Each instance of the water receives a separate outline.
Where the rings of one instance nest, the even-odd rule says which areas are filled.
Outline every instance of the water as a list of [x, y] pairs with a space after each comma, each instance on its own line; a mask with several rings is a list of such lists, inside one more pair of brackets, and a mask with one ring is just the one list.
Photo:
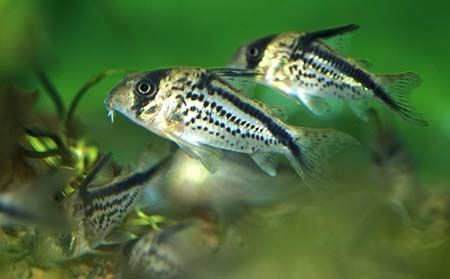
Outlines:
[[[334, 118], [322, 119], [313, 117], [308, 111], [260, 86], [250, 95], [265, 102], [289, 108], [288, 123], [305, 126], [341, 129], [359, 139], [363, 146], [344, 153], [331, 163], [333, 186], [317, 185], [312, 192], [291, 173], [288, 166], [281, 165], [282, 175], [277, 181], [267, 179], [266, 184], [233, 178], [233, 185], [229, 187], [225, 178], [215, 179], [197, 169], [192, 161], [187, 163], [198, 176], [186, 185], [181, 172], [170, 173], [151, 195], [153, 206], [146, 214], [164, 216], [156, 226], [153, 219], [134, 213], [123, 227], [138, 235], [194, 217], [208, 225], [215, 224], [219, 249], [190, 272], [194, 278], [412, 278], [448, 278], [450, 271], [448, 266], [450, 226], [450, 188], [448, 171], [450, 135], [450, 97], [447, 93], [450, 59], [447, 48], [450, 41], [448, 3], [416, 1], [378, 1], [370, 3], [359, 1], [228, 1], [224, 2], [200, 1], [24, 1], [0, 0], [0, 79], [4, 95], [4, 85], [14, 84], [31, 91], [38, 88], [41, 93], [32, 109], [27, 106], [31, 95], [13, 104], [11, 97], [1, 99], [3, 135], [18, 135], [1, 139], [0, 171], [13, 176], [0, 175], [3, 192], [33, 181], [51, 166], [64, 164], [76, 167], [76, 176], [88, 170], [99, 152], [111, 151], [118, 166], [109, 169], [101, 178], [105, 181], [118, 174], [120, 167], [135, 163], [145, 146], [156, 147], [155, 158], [169, 148], [166, 142], [119, 116], [111, 126], [102, 101], [107, 93], [121, 78], [120, 74], [107, 77], [89, 91], [82, 99], [75, 115], [78, 124], [70, 128], [70, 137], [77, 142], [72, 149], [87, 156], [75, 163], [60, 157], [48, 161], [24, 159], [15, 156], [16, 141], [23, 141], [20, 124], [24, 123], [59, 131], [54, 107], [29, 65], [30, 60], [40, 66], [54, 84], [66, 105], [91, 75], [111, 69], [143, 70], [176, 66], [225, 66], [239, 44], [265, 35], [286, 31], [307, 31], [354, 23], [361, 25], [345, 54], [370, 61], [375, 73], [414, 71], [422, 76], [423, 84], [412, 93], [412, 103], [424, 116], [431, 126], [424, 128], [413, 126], [378, 105], [383, 120], [401, 140], [406, 159], [393, 158], [378, 169], [371, 155], [377, 142], [374, 124], [361, 122], [346, 108]], [[112, 276], [123, 261], [120, 256], [121, 245], [108, 247], [106, 256], [91, 256], [62, 263], [50, 263], [52, 257], [61, 257], [58, 248], [50, 248], [43, 260], [37, 256], [48, 243], [37, 237], [31, 226], [6, 228], [1, 231], [0, 276], [23, 278], [63, 278]], [[238, 156], [237, 163], [246, 165], [235, 172], [252, 181], [261, 181], [259, 170]], [[129, 235], [118, 233], [112, 238], [122, 243]]]

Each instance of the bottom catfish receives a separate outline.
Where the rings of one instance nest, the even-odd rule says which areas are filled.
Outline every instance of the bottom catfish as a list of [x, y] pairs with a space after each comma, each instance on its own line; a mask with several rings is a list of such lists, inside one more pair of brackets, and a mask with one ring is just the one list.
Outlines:
[[139, 125], [178, 144], [183, 150], [193, 157], [200, 160], [207, 169], [214, 173], [218, 167], [218, 162], [222, 155], [220, 149], [249, 154], [259, 167], [271, 176], [276, 176], [276, 167], [279, 154], [284, 155], [302, 178], [320, 176], [323, 169], [323, 161], [342, 150], [358, 143], [350, 136], [333, 129], [316, 129], [290, 126], [277, 117], [275, 111], [263, 104], [248, 97], [233, 85], [258, 74], [248, 70], [226, 69], [175, 68], [131, 74], [122, 81], [110, 92], [105, 101], [111, 116], [117, 110]]

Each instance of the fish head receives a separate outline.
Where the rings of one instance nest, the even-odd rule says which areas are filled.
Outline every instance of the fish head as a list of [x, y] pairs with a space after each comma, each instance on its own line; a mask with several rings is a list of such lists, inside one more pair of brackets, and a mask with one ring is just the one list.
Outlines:
[[167, 96], [168, 90], [167, 82], [165, 81], [168, 76], [169, 70], [156, 70], [154, 71], [140, 72], [128, 75], [121, 81], [110, 91], [105, 100], [105, 104], [111, 118], [111, 120], [115, 111], [119, 112], [137, 124], [151, 130], [158, 125], [156, 122], [161, 111], [165, 104]]
[[288, 79], [289, 74], [286, 70], [286, 65], [291, 62], [291, 53], [295, 50], [295, 46], [301, 34], [296, 32], [286, 32], [261, 38], [241, 46], [236, 52], [230, 63], [232, 67], [244, 68], [256, 70], [263, 75], [256, 78], [264, 83], [277, 87], [282, 90], [284, 86], [283, 83], [279, 84], [282, 80]]
[[263, 59], [268, 46], [277, 35], [270, 35], [245, 44], [240, 47], [235, 53], [233, 57], [230, 62], [231, 67], [253, 69], [257, 69], [260, 63]]

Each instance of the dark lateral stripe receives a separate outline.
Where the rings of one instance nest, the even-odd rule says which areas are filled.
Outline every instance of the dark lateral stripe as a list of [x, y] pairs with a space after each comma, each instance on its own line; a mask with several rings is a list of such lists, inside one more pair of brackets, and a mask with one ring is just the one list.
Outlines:
[[338, 70], [347, 75], [350, 76], [372, 91], [375, 95], [392, 108], [406, 115], [410, 114], [410, 110], [406, 109], [399, 104], [395, 102], [389, 94], [366, 73], [357, 67], [356, 67], [340, 57], [332, 54], [327, 51], [320, 48], [320, 46], [316, 46], [312, 50], [314, 54], [327, 61], [330, 61]]
[[169, 156], [162, 161], [156, 165], [151, 167], [144, 171], [136, 173], [126, 177], [122, 180], [115, 182], [109, 186], [96, 188], [88, 192], [84, 198], [84, 203], [91, 203], [93, 199], [101, 198], [105, 198], [118, 195], [144, 183], [154, 175], [158, 171], [170, 160], [171, 156]]
[[7, 215], [12, 218], [20, 219], [31, 220], [35, 218], [36, 217], [31, 213], [22, 209], [3, 202], [4, 201], [0, 201], [0, 213]]
[[248, 115], [257, 119], [264, 124], [265, 127], [278, 139], [280, 143], [288, 147], [295, 156], [300, 156], [300, 149], [296, 143], [295, 145], [295, 140], [284, 128], [279, 125], [268, 115], [262, 111], [250, 104], [241, 100], [240, 98], [233, 94], [227, 91], [222, 88], [212, 85], [211, 82], [206, 82], [206, 87], [208, 91], [213, 92], [217, 94], [235, 106]]
[[346, 75], [351, 77], [362, 84], [369, 89], [374, 90], [378, 87], [377, 85], [369, 75], [362, 70], [356, 67], [344, 59], [329, 52], [323, 49], [319, 46], [317, 46], [311, 51], [316, 55], [321, 58], [332, 63], [334, 67], [335, 67], [341, 72]]

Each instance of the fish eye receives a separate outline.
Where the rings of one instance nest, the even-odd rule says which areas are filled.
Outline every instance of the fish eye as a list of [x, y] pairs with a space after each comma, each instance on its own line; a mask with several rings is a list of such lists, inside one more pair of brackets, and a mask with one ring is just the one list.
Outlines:
[[252, 47], [247, 50], [247, 55], [250, 57], [254, 57], [254, 58], [258, 57], [258, 56], [260, 53], [259, 49], [256, 47]]
[[156, 91], [156, 85], [152, 82], [147, 80], [143, 80], [143, 81], [138, 82], [135, 87], [136, 92], [142, 95], [146, 96], [154, 94]]

